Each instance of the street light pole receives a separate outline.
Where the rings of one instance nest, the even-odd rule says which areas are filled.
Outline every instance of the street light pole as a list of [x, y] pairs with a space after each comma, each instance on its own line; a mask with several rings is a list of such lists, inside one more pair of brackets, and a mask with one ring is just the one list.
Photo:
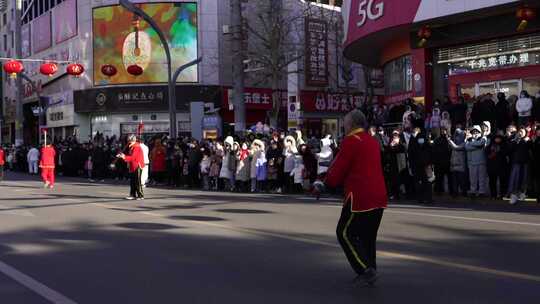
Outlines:
[[128, 0], [119, 0], [119, 4], [126, 9], [144, 20], [156, 31], [165, 51], [167, 63], [168, 81], [169, 103], [170, 136], [173, 140], [177, 138], [176, 111], [176, 98], [175, 94], [176, 80], [180, 72], [192, 65], [199, 63], [202, 58], [199, 58], [179, 68], [176, 72], [174, 78], [172, 74], [172, 64], [169, 45], [167, 40], [164, 34], [155, 21], [151, 17], [138, 7]]

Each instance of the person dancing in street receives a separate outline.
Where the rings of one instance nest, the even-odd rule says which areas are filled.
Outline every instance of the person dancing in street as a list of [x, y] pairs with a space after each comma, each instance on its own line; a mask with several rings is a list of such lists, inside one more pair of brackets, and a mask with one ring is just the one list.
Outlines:
[[41, 169], [41, 174], [44, 184], [44, 188], [54, 189], [55, 180], [55, 160], [56, 152], [53, 146], [49, 143], [45, 142], [45, 143], [41, 150], [41, 157], [39, 165]]
[[382, 169], [379, 143], [363, 129], [367, 126], [366, 116], [359, 110], [353, 110], [344, 117], [345, 134], [349, 134], [344, 138], [339, 152], [327, 173], [325, 184], [334, 188], [344, 184], [345, 197], [341, 215], [337, 227], [337, 238], [350, 264], [358, 276], [356, 280], [361, 280], [371, 286], [377, 281], [376, 244], [377, 234], [384, 210], [387, 206], [387, 193]]
[[128, 138], [129, 155], [126, 155], [123, 153], [118, 154], [117, 157], [123, 159], [128, 165], [129, 170], [130, 174], [130, 195], [125, 199], [130, 200], [143, 200], [144, 198], [142, 183], [141, 178], [142, 170], [145, 166], [143, 151], [135, 135], [130, 135]]

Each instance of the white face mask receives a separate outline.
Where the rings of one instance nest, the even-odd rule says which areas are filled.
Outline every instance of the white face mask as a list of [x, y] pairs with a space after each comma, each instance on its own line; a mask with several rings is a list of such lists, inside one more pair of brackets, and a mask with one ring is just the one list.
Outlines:
[[422, 145], [425, 143], [425, 139], [424, 138], [420, 138], [419, 140], [418, 138], [418, 142], [421, 146]]

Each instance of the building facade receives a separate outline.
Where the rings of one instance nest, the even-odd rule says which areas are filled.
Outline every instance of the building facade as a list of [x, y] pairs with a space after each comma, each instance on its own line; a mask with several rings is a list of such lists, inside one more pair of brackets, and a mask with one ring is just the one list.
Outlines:
[[516, 30], [523, 20], [516, 18], [517, 10], [524, 7], [538, 11], [540, 4], [536, 1], [523, 1], [501, 0], [472, 1], [418, 0], [407, 1], [391, 0], [349, 0], [344, 2], [343, 14], [347, 28], [347, 33], [344, 41], [346, 57], [356, 62], [383, 69], [384, 78], [385, 102], [397, 102], [412, 96], [420, 102], [426, 102], [428, 109], [433, 100], [447, 96], [454, 100], [459, 96], [469, 98], [487, 93], [503, 92], [508, 95], [518, 95], [520, 90], [524, 89], [535, 95], [540, 88], [540, 64], [538, 50], [540, 40], [540, 21], [536, 18], [528, 21], [524, 29]]

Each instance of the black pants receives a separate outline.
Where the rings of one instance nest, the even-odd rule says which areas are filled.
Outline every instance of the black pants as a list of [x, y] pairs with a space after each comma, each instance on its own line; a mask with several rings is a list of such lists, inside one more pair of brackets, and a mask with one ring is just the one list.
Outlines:
[[365, 212], [351, 212], [351, 202], [347, 202], [343, 207], [341, 216], [338, 223], [336, 231], [338, 240], [349, 262], [353, 269], [358, 275], [362, 275], [367, 268], [377, 268], [376, 261], [376, 243], [377, 235], [384, 209], [377, 209]]
[[406, 199], [410, 199], [414, 198], [415, 189], [413, 177], [410, 175], [408, 169], [403, 169], [399, 174], [399, 180], [400, 186], [402, 183], [405, 187], [406, 193]]
[[[494, 198], [505, 195], [508, 189], [508, 174], [502, 170], [488, 170], [489, 182], [491, 197]], [[497, 182], [499, 181], [500, 183], [500, 192], [498, 191], [497, 186]]]
[[4, 166], [2, 165], [0, 165], [0, 181], [3, 181], [4, 175]]
[[453, 171], [455, 172], [451, 172], [452, 185], [451, 190], [450, 192], [452, 196], [457, 196], [460, 192], [463, 196], [467, 196], [468, 187], [467, 176], [466, 172]]
[[136, 172], [131, 172], [130, 175], [130, 196], [133, 197], [138, 198], [142, 198], [144, 197], [142, 185], [141, 180], [142, 170], [141, 168], [137, 168]]
[[450, 173], [450, 168], [445, 166], [435, 166], [434, 170], [436, 179], [435, 182], [435, 192], [438, 193], [444, 193], [445, 191], [445, 176], [447, 177], [448, 183], [448, 190], [452, 189], [452, 179]]
[[432, 183], [427, 180], [427, 177], [423, 176], [419, 176], [421, 177], [415, 177], [416, 194], [416, 198], [419, 203], [432, 203], [433, 199]]

